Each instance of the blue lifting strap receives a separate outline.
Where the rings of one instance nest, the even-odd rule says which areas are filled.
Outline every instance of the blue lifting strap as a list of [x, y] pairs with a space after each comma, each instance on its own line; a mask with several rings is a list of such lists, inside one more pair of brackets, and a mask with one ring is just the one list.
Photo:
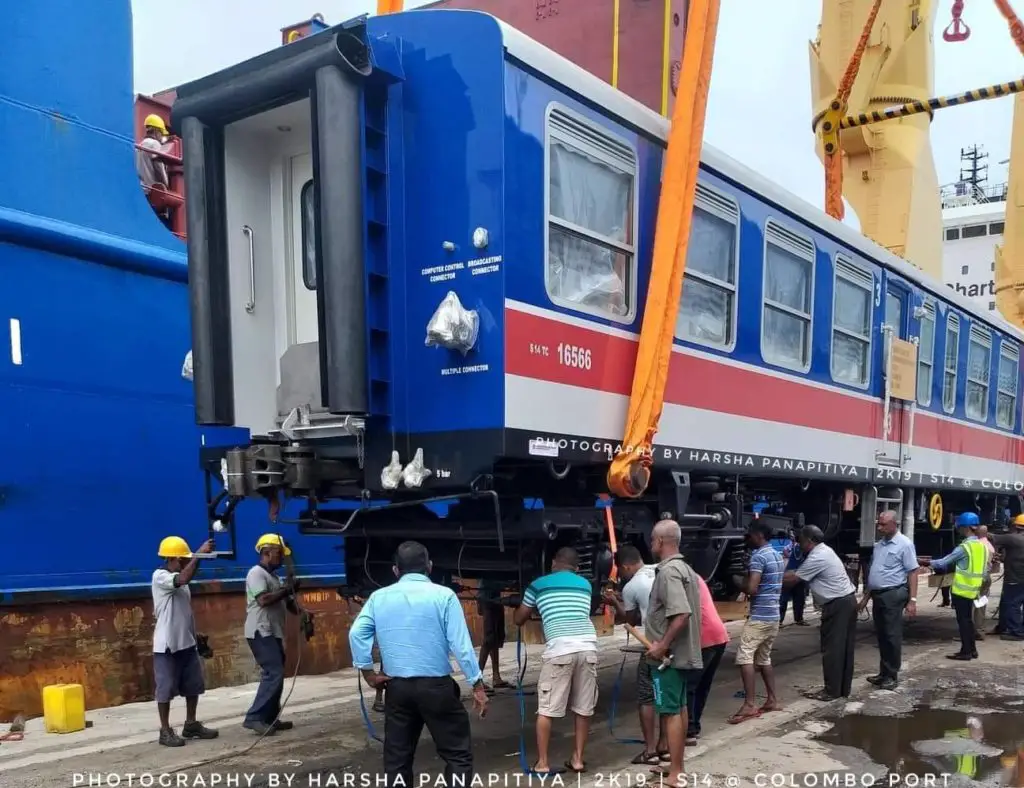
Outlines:
[[[618, 701], [621, 690], [625, 667], [629, 651], [623, 654], [623, 655], [615, 682], [614, 682], [611, 695], [608, 721], [610, 734], [615, 741], [624, 744], [640, 744], [645, 745], [646, 743], [643, 739], [629, 738], [621, 738], [616, 735], [615, 730], [615, 723], [617, 711]], [[629, 633], [627, 629], [626, 646], [629, 646]], [[644, 655], [640, 655], [639, 659], [644, 659]]]
[[363, 679], [361, 671], [357, 671], [357, 684], [362, 717], [369, 736], [372, 739], [383, 744], [383, 738], [377, 734], [374, 727], [368, 711], [363, 690]]

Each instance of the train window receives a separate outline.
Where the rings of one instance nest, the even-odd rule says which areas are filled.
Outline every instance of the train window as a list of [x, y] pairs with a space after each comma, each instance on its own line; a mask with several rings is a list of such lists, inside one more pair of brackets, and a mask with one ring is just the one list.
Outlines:
[[563, 108], [552, 106], [548, 117], [547, 242], [546, 288], [551, 301], [576, 310], [627, 323], [632, 317], [635, 301], [635, 250], [634, 246], [636, 159], [633, 149], [624, 141]]
[[987, 418], [987, 408], [989, 397], [992, 342], [992, 336], [989, 330], [972, 324], [970, 329], [967, 367], [967, 375], [965, 395], [965, 412], [967, 417], [974, 420], [983, 421]]
[[997, 425], [1006, 429], [1013, 429], [1015, 425], [1016, 407], [1019, 367], [1019, 348], [1008, 339], [1001, 342], [997, 384], [996, 411], [996, 421]]
[[837, 257], [835, 265], [832, 328], [831, 373], [835, 381], [857, 386], [867, 386], [869, 379], [871, 339], [872, 301], [874, 287], [872, 275], [844, 259]]
[[1003, 222], [994, 222], [990, 223], [988, 229], [989, 235], [1001, 235], [1004, 233], [1005, 223]]
[[315, 209], [313, 180], [308, 180], [300, 192], [301, 221], [302, 267], [303, 283], [308, 290], [316, 290], [317, 285], [316, 272], [315, 217]]
[[734, 202], [698, 184], [688, 251], [681, 303], [675, 334], [679, 338], [707, 345], [726, 348], [732, 348], [735, 334], [735, 301], [739, 220], [739, 208]]
[[987, 232], [987, 226], [983, 224], [979, 225], [975, 225], [965, 226], [962, 230], [962, 238], [976, 238], [985, 236]]
[[766, 362], [804, 372], [810, 368], [813, 287], [815, 248], [811, 241], [769, 220], [765, 228], [762, 328], [762, 356]]
[[936, 321], [935, 304], [925, 302], [923, 315], [920, 322], [918, 354], [917, 395], [917, 401], [922, 406], [927, 407], [931, 403], [933, 376], [935, 327]]
[[960, 230], [957, 228], [950, 228], [945, 230], [945, 240], [949, 241], [954, 240], [958, 240], [960, 237]]
[[943, 392], [943, 408], [947, 413], [951, 413], [955, 410], [959, 343], [959, 316], [951, 312], [947, 317], [944, 357]]

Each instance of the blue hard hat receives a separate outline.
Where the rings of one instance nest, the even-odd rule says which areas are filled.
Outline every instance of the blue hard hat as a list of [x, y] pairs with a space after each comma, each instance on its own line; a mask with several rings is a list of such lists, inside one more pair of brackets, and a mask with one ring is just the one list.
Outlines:
[[979, 525], [979, 519], [976, 513], [970, 512], [966, 512], [958, 515], [956, 522], [957, 526], [962, 527], [974, 527]]

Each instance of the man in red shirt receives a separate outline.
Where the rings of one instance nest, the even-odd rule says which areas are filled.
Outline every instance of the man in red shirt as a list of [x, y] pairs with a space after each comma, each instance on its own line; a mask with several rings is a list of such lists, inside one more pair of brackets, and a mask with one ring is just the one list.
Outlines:
[[700, 720], [716, 673], [729, 640], [727, 630], [716, 609], [710, 590], [703, 578], [698, 575], [701, 609], [701, 646], [703, 669], [699, 671], [694, 671], [687, 678], [688, 727], [686, 745], [691, 746], [696, 744], [701, 732]]

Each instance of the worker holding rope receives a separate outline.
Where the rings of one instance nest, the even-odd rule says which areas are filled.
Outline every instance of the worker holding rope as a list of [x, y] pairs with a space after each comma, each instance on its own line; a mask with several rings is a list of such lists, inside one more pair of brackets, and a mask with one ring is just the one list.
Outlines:
[[[472, 686], [474, 707], [481, 718], [487, 713], [488, 697], [461, 603], [452, 589], [431, 582], [432, 565], [426, 548], [415, 541], [403, 542], [396, 551], [393, 570], [399, 582], [372, 592], [350, 628], [349, 641], [353, 664], [372, 688], [386, 685], [383, 767], [389, 785], [412, 786], [415, 753], [424, 724], [429, 731], [439, 756], [445, 761], [445, 784], [469, 784], [473, 773], [473, 763], [470, 718], [460, 699], [459, 687], [451, 675], [450, 653], [454, 655], [468, 683]], [[375, 672], [372, 651], [375, 636], [387, 674]]]
[[247, 606], [244, 633], [252, 653], [262, 672], [255, 698], [244, 719], [242, 726], [262, 736], [293, 728], [292, 723], [278, 719], [285, 682], [285, 659], [284, 642], [286, 613], [299, 614], [292, 596], [298, 587], [297, 581], [282, 582], [275, 573], [283, 566], [284, 556], [291, 556], [291, 550], [278, 534], [269, 533], [261, 536], [256, 545], [260, 561], [248, 571], [245, 582]]

